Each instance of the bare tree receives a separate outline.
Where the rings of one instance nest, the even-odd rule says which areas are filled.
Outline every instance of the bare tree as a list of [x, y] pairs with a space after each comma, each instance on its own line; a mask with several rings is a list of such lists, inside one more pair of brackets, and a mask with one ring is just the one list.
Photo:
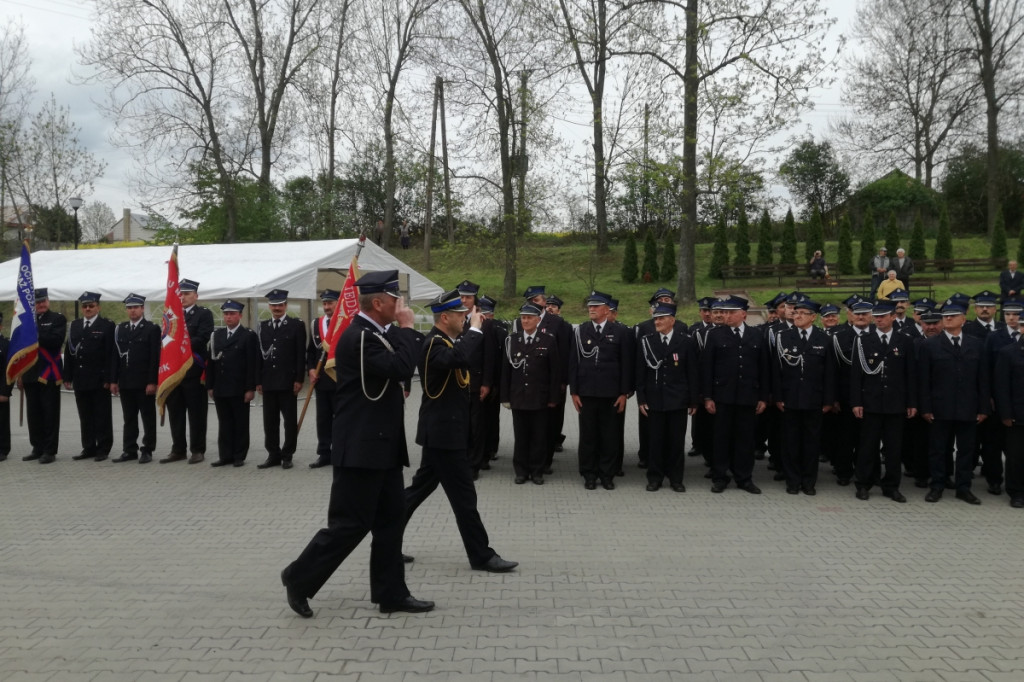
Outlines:
[[[34, 91], [34, 80], [31, 75], [31, 59], [29, 55], [24, 26], [19, 22], [9, 19], [0, 30], [0, 220], [5, 221], [11, 219], [7, 212], [7, 203], [11, 195], [8, 178], [8, 169], [14, 160], [17, 149], [21, 142], [19, 138], [29, 101]], [[17, 203], [13, 201], [16, 215], [20, 212]], [[18, 223], [24, 222], [19, 214]]]
[[103, 202], [87, 202], [80, 211], [80, 225], [83, 241], [99, 242], [112, 228], [116, 221], [115, 215], [109, 205]]

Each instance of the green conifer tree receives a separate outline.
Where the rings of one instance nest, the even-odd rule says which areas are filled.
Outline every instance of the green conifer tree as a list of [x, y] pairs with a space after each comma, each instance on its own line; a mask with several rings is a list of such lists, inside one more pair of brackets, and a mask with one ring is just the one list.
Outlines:
[[891, 212], [888, 219], [884, 244], [887, 249], [888, 255], [892, 258], [896, 256], [897, 249], [900, 248], [900, 237], [898, 223], [895, 214]]
[[1006, 232], [1004, 215], [1001, 208], [997, 211], [991, 244], [991, 258], [994, 260], [1006, 258], [1008, 253]]
[[661, 276], [661, 280], [667, 282], [673, 282], [677, 279], [678, 273], [678, 266], [675, 247], [675, 239], [673, 234], [670, 232], [665, 235], [662, 253]]
[[621, 274], [623, 283], [635, 283], [638, 277], [638, 257], [636, 243], [634, 236], [631, 232], [627, 238], [625, 246]]
[[654, 235], [652, 230], [648, 230], [644, 243], [644, 255], [641, 270], [641, 279], [645, 282], [654, 281], [658, 280], [660, 273], [660, 269], [658, 265], [657, 250], [657, 246]]
[[872, 210], [869, 206], [864, 214], [861, 232], [861, 245], [857, 265], [858, 270], [862, 273], [871, 274], [871, 261], [876, 252], [875, 241], [876, 240], [874, 219]]
[[[913, 226], [908, 255], [915, 261], [920, 261], [927, 258], [923, 219], [919, 211], [917, 212]], [[919, 272], [925, 269], [922, 265], [915, 265], [915, 270]]]
[[750, 265], [750, 227], [744, 203], [740, 203], [740, 207], [735, 238], [734, 254], [735, 253], [734, 263], [737, 265]]
[[[934, 258], [937, 260], [951, 260], [953, 257], [953, 245], [948, 213], [944, 204], [940, 212], [938, 230], [936, 241], [935, 254]], [[946, 271], [951, 270], [951, 265], [937, 268], [941, 271]]]
[[855, 274], [853, 263], [853, 256], [852, 233], [849, 217], [845, 214], [840, 222], [837, 261], [837, 266], [840, 274], [849, 276]]
[[772, 236], [772, 221], [766, 208], [762, 214], [758, 228], [758, 243], [756, 260], [758, 265], [771, 265], [773, 262], [773, 254], [774, 248]]
[[787, 211], [784, 223], [780, 246], [780, 264], [791, 266], [792, 271], [796, 271], [797, 261], [797, 247], [795, 227], [795, 221], [791, 209]]
[[809, 262], [817, 250], [822, 250], [824, 254], [824, 237], [821, 216], [816, 206], [812, 212], [811, 217], [807, 225], [807, 230], [805, 246], [805, 260]]
[[709, 270], [709, 276], [713, 279], [720, 279], [722, 276], [722, 269], [729, 264], [729, 252], [727, 230], [724, 213], [720, 215], [715, 228], [715, 238]]

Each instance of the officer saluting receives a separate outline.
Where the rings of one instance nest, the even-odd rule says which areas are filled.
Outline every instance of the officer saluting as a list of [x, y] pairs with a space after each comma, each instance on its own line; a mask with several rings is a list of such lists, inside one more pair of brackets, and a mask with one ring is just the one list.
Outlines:
[[63, 368], [61, 352], [65, 339], [67, 320], [62, 314], [50, 310], [47, 288], [36, 288], [35, 293], [35, 309], [39, 348], [38, 360], [18, 380], [18, 385], [24, 389], [31, 453], [23, 457], [23, 461], [38, 460], [42, 464], [55, 462], [59, 442], [60, 406], [60, 390]]
[[[256, 468], [264, 469], [280, 465], [283, 469], [290, 469], [297, 442], [297, 395], [302, 386], [305, 376], [306, 335], [304, 323], [287, 315], [288, 291], [276, 288], [266, 295], [273, 319], [260, 322], [257, 338], [262, 360], [261, 370], [256, 389], [263, 397], [263, 415], [265, 444], [269, 457]], [[282, 445], [280, 438], [280, 425], [283, 420], [284, 440]]]
[[72, 321], [65, 349], [65, 366], [64, 387], [73, 390], [80, 422], [82, 449], [78, 455], [73, 456], [73, 460], [94, 459], [101, 462], [107, 458], [113, 445], [111, 382], [111, 359], [114, 355], [114, 323], [100, 315], [100, 293], [85, 292], [78, 298], [84, 318]]
[[250, 403], [254, 397], [259, 371], [259, 345], [254, 333], [240, 324], [241, 314], [245, 304], [229, 299], [220, 306], [226, 327], [217, 329], [211, 337], [210, 346], [210, 360], [207, 373], [207, 390], [214, 401], [219, 423], [218, 434], [218, 460], [211, 462], [211, 466], [218, 467], [233, 464], [236, 468], [244, 465], [250, 443], [249, 425], [250, 419]]
[[306, 366], [310, 381], [315, 390], [316, 406], [317, 459], [308, 465], [311, 469], [331, 465], [331, 449], [332, 427], [336, 402], [336, 382], [324, 371], [322, 359], [326, 361], [328, 349], [324, 340], [328, 334], [338, 305], [340, 294], [338, 290], [326, 289], [320, 295], [324, 315], [312, 321], [306, 356]]
[[[139, 463], [150, 463], [156, 444], [156, 411], [155, 396], [157, 388], [161, 342], [161, 329], [144, 318], [145, 297], [132, 293], [125, 298], [124, 304], [130, 320], [119, 324], [114, 332], [114, 343], [116, 356], [111, 377], [111, 394], [120, 396], [124, 421], [123, 430], [122, 453], [114, 462], [122, 462], [138, 459]], [[140, 450], [138, 442], [140, 418], [143, 426], [143, 436]]]

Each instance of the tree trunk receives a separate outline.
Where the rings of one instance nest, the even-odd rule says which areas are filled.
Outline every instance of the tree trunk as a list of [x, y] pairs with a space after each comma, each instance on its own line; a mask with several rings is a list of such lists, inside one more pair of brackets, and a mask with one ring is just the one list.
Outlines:
[[392, 76], [385, 104], [384, 119], [385, 151], [385, 201], [383, 221], [384, 226], [380, 244], [386, 250], [389, 246], [394, 216], [394, 211], [396, 188], [396, 168], [394, 144], [393, 113], [398, 72], [399, 66]]
[[684, 117], [683, 172], [682, 185], [679, 200], [681, 211], [679, 252], [677, 257], [679, 270], [677, 298], [681, 304], [696, 301], [695, 241], [697, 217], [697, 171], [696, 167], [697, 143], [697, 124], [698, 120], [697, 103], [699, 89], [698, 56], [697, 48], [699, 31], [698, 18], [698, 0], [686, 0], [686, 24], [685, 33], [686, 41], [684, 79]]

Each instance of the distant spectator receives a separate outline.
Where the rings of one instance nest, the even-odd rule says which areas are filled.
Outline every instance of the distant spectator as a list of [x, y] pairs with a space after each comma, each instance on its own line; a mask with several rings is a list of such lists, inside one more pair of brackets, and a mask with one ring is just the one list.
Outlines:
[[878, 255], [872, 258], [871, 265], [872, 277], [871, 290], [876, 291], [881, 283], [886, 277], [886, 272], [891, 268], [890, 260], [887, 255], [887, 248], [881, 247], [878, 252]]
[[375, 231], [373, 238], [379, 246], [383, 246], [383, 237], [385, 230], [384, 224], [383, 220], [379, 219], [376, 224]]
[[410, 229], [407, 220], [403, 220], [400, 232], [400, 239], [403, 250], [408, 250], [410, 243]]
[[890, 267], [896, 271], [897, 279], [904, 283], [904, 287], [909, 293], [910, 289], [910, 280], [915, 271], [913, 260], [906, 255], [906, 251], [902, 248], [898, 248], [896, 254], [896, 258], [891, 260]]
[[816, 250], [813, 257], [809, 262], [809, 273], [812, 279], [824, 279], [828, 277], [828, 271], [826, 263], [821, 250]]
[[889, 294], [899, 289], [905, 289], [904, 283], [897, 279], [895, 270], [889, 270], [887, 274], [887, 278], [881, 283], [877, 290], [876, 296], [877, 300], [883, 301], [889, 301]]
[[999, 282], [1002, 298], [1017, 297], [1024, 288], [1024, 273], [1017, 271], [1017, 261], [1009, 261], [1007, 269], [1000, 273]]

